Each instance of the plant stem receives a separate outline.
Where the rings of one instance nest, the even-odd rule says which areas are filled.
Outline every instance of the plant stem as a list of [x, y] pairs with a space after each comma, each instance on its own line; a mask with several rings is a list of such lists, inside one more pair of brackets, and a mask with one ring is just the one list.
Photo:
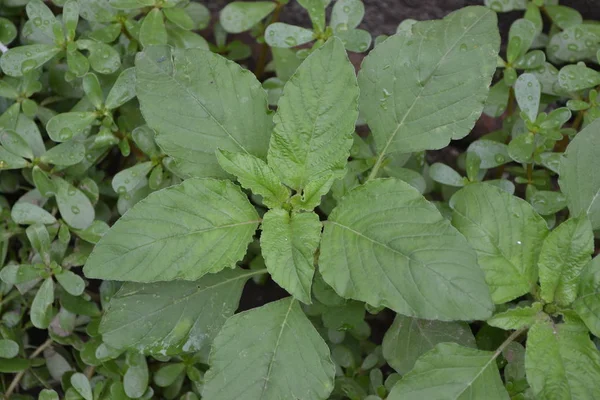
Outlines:
[[527, 164], [527, 175], [528, 183], [531, 184], [533, 180], [533, 163], [529, 163], [531, 164]]
[[493, 356], [493, 359], [496, 359], [508, 345], [524, 332], [525, 332], [527, 328], [522, 328], [520, 329], [515, 331], [498, 347]]
[[[4, 396], [6, 400], [9, 400], [13, 392], [14, 392], [25, 373], [27, 369], [24, 369], [17, 374], [10, 384]], [[53, 344], [53, 339], [48, 339], [33, 352], [28, 358], [32, 359], [36, 357], [47, 348]]]
[[20, 293], [16, 290], [7, 296], [1, 299], [0, 300], [0, 307], [5, 304], [20, 296]]
[[[257, 63], [255, 70], [255, 75], [257, 79], [261, 79], [265, 69], [269, 46], [265, 41], [262, 45]], [[274, 23], [278, 21], [281, 10], [284, 4], [278, 3], [272, 15], [270, 22], [270, 24]]]
[[2, 53], [6, 53], [9, 49], [8, 47], [1, 42], [0, 43], [0, 52]]

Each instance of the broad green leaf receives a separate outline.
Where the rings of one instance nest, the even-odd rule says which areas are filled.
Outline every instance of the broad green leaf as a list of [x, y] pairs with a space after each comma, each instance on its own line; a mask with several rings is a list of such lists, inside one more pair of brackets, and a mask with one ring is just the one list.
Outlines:
[[459, 139], [468, 134], [483, 109], [491, 79], [496, 69], [496, 58], [500, 40], [498, 32], [496, 14], [485, 7], [473, 6], [452, 13], [442, 20], [436, 21], [418, 22], [412, 26], [412, 35], [400, 33], [389, 38], [375, 48], [364, 60], [358, 78], [360, 89], [360, 109], [373, 133], [380, 163], [385, 155], [398, 152], [403, 153], [442, 148], [452, 139]]
[[562, 68], [561, 69], [558, 75], [558, 81], [560, 86], [568, 92], [574, 92], [594, 87], [600, 84], [600, 73], [587, 67], [584, 63], [579, 63], [575, 65], [568, 65]]
[[260, 241], [262, 253], [267, 269], [275, 282], [285, 289], [297, 299], [307, 304], [311, 304], [311, 287], [315, 269], [314, 264], [315, 253], [319, 245], [322, 227], [318, 215], [313, 212], [303, 213], [290, 212], [282, 209], [271, 209], [264, 215], [261, 229], [262, 233]]
[[133, 190], [144, 180], [153, 167], [153, 163], [151, 161], [147, 161], [135, 165], [135, 166], [122, 170], [115, 175], [112, 180], [112, 186], [115, 191], [120, 194], [124, 194]]
[[145, 119], [157, 133], [156, 141], [166, 153], [176, 159], [178, 169], [187, 175], [224, 177], [225, 173], [218, 165], [215, 154], [217, 149], [251, 154], [262, 158], [266, 156], [272, 124], [268, 111], [266, 94], [252, 73], [210, 51], [190, 49], [172, 54], [167, 47], [151, 47], [137, 55], [136, 63], [137, 93]]
[[225, 30], [230, 33], [240, 33], [248, 30], [261, 21], [275, 9], [277, 3], [270, 1], [261, 1], [249, 2], [235, 1], [226, 5], [220, 12], [220, 23]]
[[328, 193], [334, 182], [338, 177], [333, 171], [331, 171], [317, 179], [309, 181], [301, 193], [297, 193], [289, 200], [295, 210], [302, 210], [311, 211], [318, 206], [321, 202], [322, 197]]
[[559, 192], [539, 190], [530, 196], [529, 201], [537, 213], [544, 216], [553, 215], [567, 206], [566, 199], [565, 195]]
[[237, 400], [243, 397], [246, 400], [306, 399], [323, 400], [328, 398], [332, 390], [335, 369], [329, 355], [328, 347], [301, 309], [297, 301], [290, 297], [247, 311], [235, 315], [228, 319], [214, 341], [209, 361], [210, 367], [205, 376], [205, 382], [202, 398], [208, 400]]
[[30, 164], [26, 160], [8, 151], [4, 147], [0, 146], [0, 170], [21, 169], [26, 167]]
[[509, 396], [500, 377], [495, 359], [498, 354], [464, 347], [454, 343], [440, 343], [417, 360], [415, 367], [396, 384], [387, 398], [389, 400], [421, 400], [425, 399], [448, 400], [466, 400], [475, 399], [498, 400], [508, 400]]
[[142, 21], [139, 34], [139, 40], [143, 47], [154, 45], [167, 45], [167, 33], [163, 18], [163, 14], [159, 8], [153, 8]]
[[0, 144], [8, 151], [20, 157], [29, 159], [33, 159], [34, 155], [27, 141], [15, 131], [10, 129], [4, 129], [0, 134]]
[[52, 278], [46, 278], [43, 282], [36, 294], [31, 305], [30, 316], [31, 321], [34, 326], [39, 329], [47, 329], [53, 316], [52, 313], [52, 305], [54, 301], [54, 284]]
[[598, 382], [600, 382], [600, 354], [589, 337], [589, 333], [584, 325], [579, 323], [554, 323], [549, 320], [539, 322], [532, 326], [528, 333], [525, 364], [527, 379], [534, 393], [536, 399], [542, 400], [559, 399], [563, 400], [592, 399], [598, 395]]
[[222, 150], [217, 150], [216, 154], [218, 162], [225, 171], [235, 176], [243, 187], [250, 190], [255, 194], [262, 196], [264, 204], [270, 208], [280, 207], [287, 202], [290, 196], [290, 190], [283, 185], [271, 167], [266, 164], [263, 160], [247, 153], [235, 153]]
[[115, 109], [135, 97], [135, 85], [136, 81], [135, 74], [135, 68], [128, 68], [120, 74], [107, 96], [105, 104], [106, 108], [110, 110]]
[[340, 31], [334, 35], [341, 40], [347, 50], [353, 52], [365, 52], [370, 47], [372, 39], [371, 35], [368, 31], [360, 29], [354, 29], [347, 31]]
[[237, 309], [242, 290], [247, 280], [259, 272], [235, 269], [207, 275], [198, 281], [188, 282], [183, 281], [161, 282], [146, 284], [128, 282], [113, 296], [101, 322], [99, 330], [105, 343], [118, 350], [134, 349], [145, 354], [175, 355], [184, 352], [197, 352], [212, 341], [225, 322]]
[[83, 192], [76, 188], [71, 184], [61, 178], [53, 177], [54, 183], [57, 187], [56, 200], [61, 216], [70, 227], [77, 229], [85, 229], [92, 223], [95, 217], [95, 213], [94, 208], [89, 199]]
[[270, 24], [265, 31], [265, 41], [269, 46], [279, 48], [289, 48], [305, 44], [315, 39], [313, 31], [311, 30], [283, 23], [278, 22]]
[[185, 49], [197, 48], [198, 49], [208, 50], [209, 46], [206, 40], [201, 36], [191, 31], [189, 31], [173, 26], [170, 23], [168, 26], [168, 44], [174, 47]]
[[452, 322], [432, 321], [396, 315], [393, 323], [384, 336], [382, 347], [383, 356], [390, 366], [403, 375], [407, 374], [413, 367], [420, 356], [432, 349], [439, 343], [452, 342], [468, 347], [476, 348], [475, 339], [468, 325], [461, 322]]
[[66, 142], [58, 144], [49, 150], [40, 157], [40, 160], [45, 163], [61, 166], [68, 166], [77, 164], [85, 158], [85, 147], [83, 143], [75, 140], [71, 140]]
[[476, 252], [479, 266], [483, 269], [495, 304], [499, 304], [509, 301], [529, 292], [538, 279], [537, 262], [542, 243], [547, 234], [546, 222], [532, 208], [527, 202], [491, 185], [481, 183], [467, 186], [453, 196], [451, 202], [453, 210], [452, 223], [467, 239]]
[[17, 356], [19, 352], [19, 345], [15, 341], [8, 339], [0, 339], [0, 358], [8, 359], [13, 358]]
[[566, 196], [570, 214], [575, 217], [587, 214], [594, 230], [600, 228], [600, 174], [595, 173], [600, 167], [600, 159], [597, 155], [600, 150], [600, 135], [597, 134], [600, 129], [600, 120], [596, 120], [579, 132], [569, 144], [560, 162], [560, 172], [559, 183], [561, 190]]
[[17, 202], [11, 210], [11, 217], [14, 222], [18, 224], [29, 225], [38, 223], [45, 224], [52, 224], [56, 222], [55, 217], [42, 208], [26, 202]]
[[317, 180], [333, 171], [341, 175], [346, 164], [353, 141], [352, 136], [358, 114], [358, 87], [353, 66], [348, 59], [342, 44], [338, 39], [333, 38], [311, 54], [299, 67], [284, 87], [283, 95], [279, 100], [277, 113], [274, 118], [275, 126], [271, 139], [268, 155], [269, 164], [285, 184], [300, 192], [310, 181]]
[[589, 329], [595, 336], [600, 337], [600, 257], [595, 257], [586, 267], [583, 271], [579, 280], [578, 295], [572, 306], [579, 316], [584, 322]]
[[516, 330], [532, 326], [536, 321], [541, 313], [543, 307], [542, 303], [536, 302], [530, 306], [524, 307], [518, 307], [518, 306], [496, 314], [486, 321], [488, 325], [507, 330]]
[[520, 75], [514, 85], [515, 97], [520, 108], [527, 116], [530, 121], [535, 121], [537, 116], [540, 104], [541, 86], [535, 75], [527, 73]]
[[63, 142], [71, 139], [86, 130], [96, 120], [97, 116], [95, 112], [68, 112], [59, 114], [50, 119], [46, 125], [46, 129], [51, 139], [56, 142]]
[[570, 219], [562, 223], [548, 235], [542, 246], [538, 263], [541, 289], [541, 298], [548, 303], [556, 303], [561, 306], [568, 306], [577, 298], [577, 287], [581, 272], [588, 263], [594, 250], [594, 237], [590, 223], [586, 216], [577, 218]]
[[462, 235], [442, 216], [434, 205], [425, 200], [419, 192], [407, 183], [394, 179], [379, 179], [358, 187], [353, 190], [340, 201], [325, 224], [319, 259], [320, 271], [324, 279], [340, 296], [366, 302], [375, 307], [386, 306], [401, 314], [427, 319], [450, 320], [484, 319], [490, 316], [493, 308], [488, 289], [481, 270], [477, 264], [476, 255]]
[[93, 400], [92, 390], [90, 383], [88, 379], [84, 374], [80, 373], [74, 373], [70, 379], [71, 384], [78, 394], [86, 400]]
[[3, 54], [0, 60], [0, 66], [3, 72], [10, 76], [19, 77], [28, 72], [40, 67], [58, 54], [61, 50], [60, 48], [49, 44], [33, 44], [13, 48]]
[[559, 33], [554, 34], [551, 38], [547, 46], [547, 56], [549, 60], [560, 64], [561, 61], [573, 63], [582, 60], [595, 59], [597, 50], [600, 48], [600, 27], [595, 24], [579, 24], [568, 28]]
[[5, 45], [7, 45], [13, 41], [17, 36], [17, 29], [13, 23], [9, 19], [1, 17], [0, 20], [0, 41]]
[[34, 121], [23, 114], [19, 114], [18, 117], [15, 129], [14, 130], [22, 137], [26, 140], [30, 148], [33, 152], [34, 156], [38, 157], [42, 155], [45, 151], [45, 147], [43, 139], [38, 127]]
[[41, 0], [31, 0], [27, 2], [26, 11], [27, 15], [37, 30], [41, 31], [46, 37], [54, 39], [55, 35], [53, 30], [53, 26], [56, 22], [56, 19], [51, 9]]
[[210, 272], [217, 272], [225, 268], [232, 268], [244, 255], [259, 222], [259, 218], [254, 208], [237, 186], [230, 182], [210, 179], [189, 179], [178, 185], [152, 193], [129, 210], [98, 243], [87, 261], [84, 271], [89, 278], [96, 278], [142, 282], [162, 281], [176, 279], [195, 280]]
[[339, 0], [334, 3], [331, 16], [330, 25], [333, 29], [335, 33], [351, 30], [357, 27], [364, 17], [365, 9], [363, 2], [360, 0]]
[[85, 39], [80, 39], [77, 41], [78, 49], [82, 50], [86, 50], [89, 52], [88, 59], [91, 67], [100, 74], [110, 74], [117, 71], [121, 67], [121, 63], [119, 53], [112, 47], [103, 43]]

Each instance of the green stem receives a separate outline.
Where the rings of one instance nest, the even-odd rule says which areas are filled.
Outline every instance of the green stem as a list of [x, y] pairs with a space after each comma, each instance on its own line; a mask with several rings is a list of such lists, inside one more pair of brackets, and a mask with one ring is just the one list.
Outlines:
[[525, 332], [527, 328], [521, 328], [521, 329], [514, 331], [497, 349], [494, 354], [492, 359], [496, 359], [508, 345], [524, 332]]
[[[16, 389], [20, 381], [24, 375], [27, 370], [28, 369], [24, 369], [17, 374], [10, 384], [4, 396], [6, 400], [9, 400], [12, 394]], [[36, 357], [41, 353], [47, 348], [53, 344], [53, 339], [48, 339], [33, 352], [29, 357], [30, 360]]]
[[15, 291], [13, 292], [7, 296], [1, 299], [0, 300], [0, 307], [8, 303], [19, 296], [20, 296], [20, 293], [17, 291]]

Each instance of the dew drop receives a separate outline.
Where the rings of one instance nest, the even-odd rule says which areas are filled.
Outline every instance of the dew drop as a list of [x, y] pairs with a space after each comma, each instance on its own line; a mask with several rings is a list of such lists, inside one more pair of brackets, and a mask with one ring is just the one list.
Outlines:
[[501, 154], [496, 154], [494, 158], [497, 163], [504, 163], [505, 161], [505, 157]]
[[350, 7], [348, 6], [344, 6], [343, 9], [343, 10], [347, 15], [350, 11]]
[[79, 214], [80, 212], [80, 211], [79, 207], [74, 205], [75, 206], [71, 206], [71, 210], [73, 214]]
[[467, 50], [467, 45], [464, 43], [462, 43], [459, 48], [460, 48], [460, 51], [464, 51], [463, 52]]
[[33, 21], [34, 25], [39, 27], [40, 26], [42, 25], [42, 19], [39, 17], [37, 17], [33, 19]]
[[290, 36], [286, 38], [285, 41], [286, 44], [291, 47], [295, 46], [297, 43], [296, 39], [294, 37]]
[[35, 60], [25, 60], [21, 65], [21, 71], [23, 74], [27, 73], [31, 71], [37, 67], [37, 62], [36, 64]]

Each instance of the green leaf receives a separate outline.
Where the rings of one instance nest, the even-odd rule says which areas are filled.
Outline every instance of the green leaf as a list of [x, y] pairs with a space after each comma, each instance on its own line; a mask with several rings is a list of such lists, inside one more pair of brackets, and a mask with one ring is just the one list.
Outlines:
[[88, 58], [91, 68], [102, 74], [110, 74], [116, 72], [121, 67], [121, 63], [119, 54], [115, 49], [108, 45], [103, 43], [85, 39], [79, 39], [77, 42], [78, 49], [88, 50], [89, 54]]
[[504, 78], [495, 84], [490, 88], [489, 94], [486, 100], [485, 107], [483, 111], [486, 115], [493, 117], [498, 117], [502, 115], [506, 110], [509, 98], [510, 92], [510, 87], [505, 83]]
[[0, 170], [21, 169], [26, 167], [30, 164], [26, 160], [6, 150], [4, 147], [0, 146]]
[[54, 39], [55, 36], [53, 28], [57, 21], [51, 9], [41, 0], [31, 0], [27, 2], [26, 11], [27, 15], [36, 29], [40, 31], [49, 38]]
[[196, 49], [189, 49], [172, 55], [167, 47], [152, 47], [137, 55], [136, 63], [137, 85], [136, 89], [142, 112], [149, 126], [157, 131], [156, 140], [163, 150], [177, 161], [177, 169], [188, 175], [226, 177], [217, 162], [215, 154], [216, 149], [252, 154], [263, 159], [266, 155], [272, 124], [268, 111], [266, 94], [252, 73], [212, 52]]
[[91, 124], [96, 120], [97, 116], [95, 112], [68, 112], [59, 114], [51, 118], [46, 125], [46, 129], [51, 139], [56, 142], [63, 142], [69, 140], [78, 135], [90, 127]]
[[225, 268], [232, 268], [244, 255], [259, 222], [259, 218], [254, 208], [237, 186], [230, 182], [210, 179], [189, 179], [180, 184], [151, 194], [128, 211], [101, 239], [88, 259], [84, 271], [87, 277], [142, 282], [162, 281], [176, 279], [195, 280], [210, 272], [217, 272]]
[[529, 306], [512, 308], [496, 314], [486, 321], [488, 325], [507, 330], [516, 330], [532, 326], [535, 323], [542, 311], [543, 306], [541, 302], [536, 302]]
[[[199, 49], [208, 50], [209, 46], [205, 39], [203, 37], [196, 33], [179, 28], [169, 24], [168, 29], [168, 36], [169, 34], [168, 43], [169, 45], [183, 49], [195, 48]], [[189, 3], [192, 4], [197, 4], [195, 3]]]
[[527, 202], [491, 185], [481, 183], [468, 185], [452, 197], [451, 206], [453, 210], [452, 223], [467, 239], [476, 252], [479, 265], [485, 273], [486, 281], [490, 287], [494, 303], [499, 304], [509, 301], [529, 292], [537, 280], [537, 264], [540, 248], [547, 233], [546, 222], [532, 208]]
[[61, 178], [53, 177], [54, 183], [58, 190], [56, 194], [56, 200], [61, 216], [70, 227], [77, 229], [85, 229], [92, 223], [95, 217], [95, 213], [94, 208], [89, 199], [83, 192], [76, 188], [71, 184]]
[[46, 278], [38, 290], [31, 305], [30, 316], [31, 321], [34, 326], [39, 329], [47, 329], [53, 316], [52, 313], [52, 305], [54, 301], [54, 284], [52, 278]]
[[70, 379], [71, 384], [77, 392], [82, 397], [86, 400], [93, 400], [92, 390], [90, 383], [88, 379], [84, 374], [80, 373], [74, 373]]
[[353, 141], [352, 136], [358, 114], [357, 104], [358, 98], [358, 88], [354, 70], [340, 41], [334, 38], [312, 53], [299, 67], [284, 87], [283, 95], [279, 100], [277, 113], [274, 118], [275, 126], [271, 140], [268, 155], [269, 164], [285, 184], [300, 192], [311, 181], [318, 180], [332, 172], [341, 175], [346, 164]]
[[83, 143], [73, 140], [71, 140], [66, 142], [58, 144], [49, 150], [40, 157], [41, 161], [47, 164], [51, 164], [61, 166], [67, 166], [74, 165], [82, 161], [85, 156], [85, 147]]
[[240, 33], [248, 30], [257, 24], [272, 12], [276, 8], [276, 3], [271, 1], [261, 1], [249, 2], [235, 1], [226, 5], [220, 12], [220, 22], [225, 31], [232, 33]]
[[311, 303], [311, 287], [315, 269], [314, 264], [315, 253], [319, 245], [322, 227], [318, 215], [313, 212], [305, 213], [291, 213], [282, 209], [271, 209], [263, 216], [262, 231], [260, 242], [262, 251], [266, 266], [273, 280], [297, 299], [307, 304]]
[[595, 257], [584, 269], [579, 280], [578, 292], [578, 296], [573, 304], [573, 308], [584, 322], [593, 334], [600, 337], [600, 257]]
[[139, 40], [143, 47], [154, 45], [167, 45], [167, 30], [166, 32], [162, 11], [158, 8], [153, 8], [142, 21], [139, 34]]
[[44, 389], [40, 391], [38, 398], [38, 400], [59, 400], [59, 396], [58, 396], [57, 392], [51, 389]]
[[480, 167], [484, 169], [494, 168], [510, 161], [507, 145], [503, 143], [485, 139], [481, 139], [474, 142], [469, 146], [468, 151], [476, 153], [479, 157], [481, 161]]
[[[579, 24], [568, 28], [559, 33], [552, 35], [547, 46], [547, 58], [560, 65], [561, 61], [573, 63], [580, 60], [595, 59], [600, 37], [600, 28], [595, 24]], [[585, 45], [589, 43], [592, 45]]]
[[169, 364], [161, 367], [153, 376], [154, 381], [158, 387], [167, 387], [171, 385], [186, 369], [186, 365], [182, 363], [175, 364]]
[[508, 400], [509, 396], [503, 385], [495, 360], [498, 354], [464, 347], [454, 343], [440, 343], [417, 360], [415, 367], [396, 384], [387, 398], [389, 400], [420, 400], [425, 399], [448, 400], [464, 400], [475, 399], [498, 400]]
[[87, 73], [82, 79], [82, 86], [85, 93], [86, 97], [96, 109], [101, 110], [103, 105], [104, 100], [104, 96], [102, 88], [98, 79], [97, 75], [93, 73]]
[[412, 35], [400, 33], [389, 38], [375, 48], [364, 60], [358, 78], [360, 89], [360, 109], [373, 133], [380, 161], [387, 154], [399, 152], [403, 153], [442, 148], [452, 139], [459, 139], [468, 134], [483, 110], [492, 76], [496, 69], [496, 59], [500, 41], [495, 13], [486, 8], [475, 6], [456, 11], [439, 21], [418, 22], [412, 26]]
[[287, 298], [236, 315], [228, 319], [213, 344], [209, 362], [211, 367], [205, 376], [205, 382], [202, 398], [208, 400], [238, 400], [242, 395], [245, 400], [303, 398], [312, 400], [327, 399], [332, 390], [335, 369], [329, 355], [329, 350], [326, 344], [293, 298]]
[[2, 360], [2, 363], [0, 363], [0, 373], [17, 373], [26, 369], [31, 365], [31, 360], [16, 358], [8, 359]]
[[556, 324], [549, 320], [538, 322], [529, 330], [526, 351], [525, 364], [527, 379], [537, 400], [556, 399], [572, 400], [593, 398], [598, 391], [598, 382], [600, 382], [600, 354], [590, 339], [586, 327], [578, 323], [572, 323]]
[[10, 129], [5, 129], [0, 134], [0, 142], [5, 149], [14, 154], [21, 157], [29, 159], [33, 159], [34, 157], [33, 153], [27, 141], [15, 131]]
[[44, 264], [48, 265], [50, 262], [50, 246], [51, 240], [48, 231], [44, 225], [39, 224], [35, 224], [30, 226], [26, 229], [26, 234], [29, 241], [31, 245], [40, 256]]
[[340, 201], [325, 224], [321, 246], [319, 264], [324, 280], [343, 297], [364, 301], [374, 307], [386, 306], [401, 314], [427, 319], [450, 320], [484, 319], [490, 316], [493, 308], [482, 272], [477, 263], [475, 253], [461, 234], [442, 216], [434, 205], [425, 200], [419, 192], [407, 183], [393, 179], [381, 179], [372, 181], [353, 190]]
[[84, 292], [85, 288], [85, 281], [81, 277], [69, 270], [65, 269], [60, 273], [54, 275], [59, 284], [70, 294], [74, 296], [79, 296]]
[[584, 21], [580, 13], [576, 10], [572, 8], [564, 6], [550, 4], [544, 7], [544, 9], [555, 24], [563, 30], [580, 24]]
[[583, 63], [577, 63], [579, 64], [563, 66], [558, 75], [558, 81], [560, 86], [567, 91], [574, 92], [594, 87], [600, 84], [600, 73], [599, 73], [593, 69], [589, 68]]
[[269, 166], [261, 159], [246, 153], [235, 153], [222, 150], [217, 150], [216, 154], [218, 162], [225, 171], [235, 176], [243, 187], [250, 190], [255, 194], [262, 196], [264, 204], [270, 208], [280, 207], [287, 202], [290, 196], [290, 190], [283, 185], [271, 167]]
[[334, 3], [331, 16], [330, 25], [333, 29], [335, 33], [351, 30], [357, 27], [364, 17], [365, 9], [363, 2], [360, 0], [339, 0]]
[[568, 146], [560, 162], [560, 172], [559, 183], [561, 190], [566, 196], [570, 214], [575, 217], [587, 214], [594, 230], [600, 228], [600, 174], [595, 173], [600, 167], [600, 159], [597, 155], [600, 151], [600, 137], [597, 133], [600, 128], [600, 120], [595, 120], [578, 133]]
[[185, 9], [181, 8], [174, 7], [172, 8], [163, 8], [163, 13], [166, 19], [176, 25], [180, 28], [184, 30], [188, 30], [194, 29], [195, 23], [191, 16], [187, 13]]
[[61, 50], [60, 48], [50, 44], [33, 44], [13, 48], [3, 54], [0, 60], [0, 67], [4, 73], [10, 76], [19, 77], [26, 73], [35, 69], [39, 68], [59, 53]]
[[313, 31], [311, 30], [283, 23], [277, 22], [276, 23], [270, 24], [265, 31], [265, 41], [269, 46], [277, 48], [289, 48], [302, 45], [312, 41], [315, 39]]
[[532, 162], [533, 153], [535, 149], [535, 135], [531, 132], [524, 132], [511, 140], [508, 146], [508, 153], [510, 157], [515, 161], [521, 163], [528, 163]]
[[549, 234], [542, 245], [538, 264], [541, 289], [541, 298], [548, 303], [556, 303], [561, 306], [566, 306], [570, 304], [576, 299], [578, 282], [582, 270], [588, 263], [594, 250], [594, 237], [590, 223], [586, 216], [567, 220], [560, 225]]
[[370, 47], [372, 39], [371, 35], [368, 31], [360, 29], [354, 29], [347, 31], [339, 31], [334, 35], [341, 40], [347, 50], [353, 52], [365, 52]]
[[541, 86], [535, 75], [527, 73], [520, 75], [514, 85], [515, 97], [520, 108], [527, 116], [530, 121], [534, 122], [537, 116], [540, 104]]
[[465, 185], [465, 180], [460, 174], [450, 167], [445, 164], [441, 163], [435, 163], [430, 166], [429, 171], [429, 176], [436, 182], [450, 186], [461, 187]]
[[14, 222], [18, 224], [29, 225], [38, 223], [45, 224], [52, 224], [56, 222], [55, 217], [42, 208], [30, 203], [24, 202], [17, 202], [11, 210], [11, 217]]
[[507, 12], [515, 10], [524, 10], [527, 4], [527, 0], [484, 0], [484, 4], [488, 7], [497, 12]]
[[537, 30], [535, 24], [529, 20], [521, 18], [514, 22], [511, 26], [509, 32], [509, 39], [507, 49], [507, 61], [510, 63], [514, 63], [521, 57], [527, 53], [533, 42], [537, 34]]
[[112, 180], [112, 186], [115, 191], [120, 194], [124, 194], [133, 190], [146, 179], [146, 177], [153, 167], [153, 163], [151, 161], [147, 161], [135, 165], [135, 166], [122, 170], [115, 175]]
[[0, 339], [0, 358], [8, 359], [13, 358], [17, 356], [19, 352], [19, 345], [15, 341], [8, 339]]
[[136, 81], [135, 72], [135, 68], [128, 68], [120, 74], [107, 96], [106, 99], [105, 105], [107, 109], [112, 110], [117, 108], [131, 99], [135, 97], [135, 87]]
[[127, 361], [128, 367], [123, 378], [123, 384], [125, 393], [131, 398], [138, 398], [142, 397], [148, 388], [149, 376], [148, 366], [145, 358], [142, 354], [128, 353], [127, 356]]
[[397, 315], [393, 323], [386, 333], [382, 344], [383, 356], [390, 366], [403, 375], [407, 374], [413, 367], [420, 356], [432, 349], [439, 343], [450, 342], [457, 343], [464, 346], [476, 348], [475, 339], [468, 325], [461, 322], [453, 322], [431, 321]]
[[175, 355], [184, 352], [197, 352], [210, 344], [225, 322], [237, 309], [242, 290], [247, 280], [259, 272], [235, 269], [207, 275], [197, 281], [187, 282], [183, 281], [159, 282], [149, 284], [127, 283], [113, 296], [102, 320], [99, 329], [105, 343], [118, 350], [134, 349], [145, 354]]
[[325, 29], [325, 10], [331, 0], [298, 0], [298, 4], [308, 11], [309, 16], [316, 31], [323, 32]]

